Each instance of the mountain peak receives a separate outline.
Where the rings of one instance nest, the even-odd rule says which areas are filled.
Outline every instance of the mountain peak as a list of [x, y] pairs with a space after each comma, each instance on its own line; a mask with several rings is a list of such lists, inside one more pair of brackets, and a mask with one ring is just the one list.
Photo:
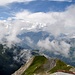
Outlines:
[[73, 74], [71, 75], [75, 74], [74, 72], [72, 72], [75, 68], [69, 65], [68, 65], [62, 61], [58, 59], [50, 58], [49, 59], [44, 56], [35, 56], [33, 57], [24, 65], [18, 70], [14, 73], [11, 75], [53, 75], [55, 73], [60, 72], [62, 73]]

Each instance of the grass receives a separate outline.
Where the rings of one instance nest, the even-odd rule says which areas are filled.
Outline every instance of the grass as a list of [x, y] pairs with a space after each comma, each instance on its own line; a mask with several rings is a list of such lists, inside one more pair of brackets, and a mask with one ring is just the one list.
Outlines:
[[69, 71], [71, 69], [69, 68], [73, 68], [71, 66], [67, 66], [67, 64], [66, 64], [62, 61], [61, 60], [57, 60], [56, 64], [57, 65], [48, 72], [52, 73], [56, 72], [60, 70], [64, 70]]
[[[45, 64], [46, 63], [48, 59], [46, 57], [42, 56], [35, 56], [35, 57], [31, 65], [24, 71], [22, 75], [34, 75], [34, 73], [44, 72], [44, 68], [42, 68], [43, 64]], [[67, 66], [67, 64], [60, 60], [56, 59], [56, 66], [52, 68], [49, 72], [50, 73], [54, 73], [61, 70], [69, 71], [72, 67], [73, 66]]]
[[29, 67], [22, 75], [33, 75], [37, 69], [43, 65], [47, 60], [47, 58], [43, 56], [35, 56], [35, 57], [32, 63]]

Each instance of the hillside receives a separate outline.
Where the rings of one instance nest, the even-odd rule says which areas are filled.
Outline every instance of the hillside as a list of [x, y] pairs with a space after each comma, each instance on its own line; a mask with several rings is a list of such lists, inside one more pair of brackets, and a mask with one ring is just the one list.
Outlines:
[[[24, 64], [22, 63], [23, 61], [22, 59], [23, 59], [23, 57], [22, 58], [20, 58], [21, 57], [21, 50], [23, 49], [20, 47], [15, 45], [15, 46], [13, 46], [10, 48], [5, 45], [0, 44], [0, 75], [11, 75], [15, 70], [17, 70], [18, 68], [20, 68], [21, 65]], [[16, 59], [16, 57], [19, 57]], [[23, 53], [25, 53], [23, 52]], [[19, 60], [21, 60], [19, 61]], [[16, 59], [16, 60], [15, 59]], [[26, 60], [25, 61], [26, 61]], [[21, 61], [21, 62], [20, 62]]]
[[24, 65], [18, 70], [14, 73], [11, 75], [53, 75], [53, 74], [58, 72], [65, 73], [69, 75], [69, 74], [74, 75], [75, 73], [75, 68], [69, 65], [68, 65], [62, 61], [58, 59], [51, 58], [47, 58], [44, 56], [36, 56], [32, 58]]

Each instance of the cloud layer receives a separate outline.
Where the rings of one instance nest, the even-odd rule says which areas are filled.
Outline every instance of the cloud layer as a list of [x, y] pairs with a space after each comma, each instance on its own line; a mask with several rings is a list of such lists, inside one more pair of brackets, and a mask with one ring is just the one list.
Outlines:
[[[22, 33], [24, 32], [31, 31], [35, 31], [33, 32], [40, 30], [46, 31], [53, 34], [56, 37], [58, 37], [61, 33], [66, 34], [68, 35], [73, 34], [75, 33], [75, 5], [73, 5], [69, 6], [69, 7], [64, 10], [66, 11], [60, 12], [49, 12], [43, 13], [45, 12], [39, 12], [33, 13], [29, 11], [25, 10], [21, 12], [16, 13], [15, 12], [14, 17], [10, 17], [6, 20], [0, 20], [0, 43], [6, 43], [9, 47], [13, 44], [18, 43], [20, 43], [21, 39], [20, 40], [17, 36]], [[58, 41], [52, 41], [51, 43], [47, 37], [45, 40], [40, 40], [37, 45], [40, 47], [50, 50], [53, 49], [55, 53], [56, 52], [57, 54], [57, 52], [66, 56], [68, 56], [70, 45], [63, 41], [60, 42], [60, 46], [59, 47]], [[30, 40], [30, 43], [33, 43], [33, 41], [29, 38], [28, 37], [26, 38], [29, 42]], [[63, 49], [64, 47], [64, 51]], [[55, 49], [56, 48], [58, 49]]]
[[48, 0], [51, 1], [59, 1], [62, 2], [60, 1], [72, 2], [72, 0]]
[[[45, 28], [43, 29], [47, 31], [48, 31], [54, 34], [55, 35], [59, 35], [61, 33], [71, 33], [75, 32], [74, 27], [75, 29], [75, 21], [74, 23], [75, 15], [74, 17], [75, 9], [75, 5], [73, 5], [69, 6], [69, 7], [64, 10], [66, 11], [60, 12], [48, 12], [46, 13], [42, 12], [32, 13], [28, 11], [18, 12], [20, 13], [15, 14], [15, 15], [14, 19], [18, 19], [26, 21], [33, 23], [35, 24], [31, 25], [33, 26], [31, 27], [35, 29], [38, 24], [39, 28], [40, 26]], [[31, 26], [30, 24], [29, 28]]]
[[30, 2], [34, 0], [1, 0], [0, 2], [0, 6], [6, 5], [10, 3], [17, 2]]
[[57, 55], [61, 55], [60, 54], [66, 57], [68, 57], [69, 56], [70, 44], [69, 44], [64, 41], [60, 41], [54, 40], [50, 42], [49, 38], [44, 39], [46, 40], [39, 40], [39, 43], [38, 41], [37, 46], [41, 48], [42, 50], [46, 50], [51, 51], [55, 54]]
[[[65, 11], [61, 12], [48, 12], [46, 13], [42, 12], [32, 13], [28, 11], [25, 11], [25, 10], [21, 12], [15, 14], [14, 17], [10, 17], [6, 20], [0, 20], [0, 32], [1, 36], [0, 37], [0, 42], [1, 40], [1, 39], [5, 38], [9, 41], [11, 41], [9, 42], [13, 41], [17, 42], [17, 39], [19, 42], [19, 38], [18, 40], [17, 35], [21, 33], [23, 31], [36, 31], [34, 30], [38, 31], [38, 29], [43, 29], [41, 30], [47, 31], [51, 33], [55, 36], [57, 36], [61, 33], [67, 34], [71, 34], [75, 32], [75, 20], [74, 22], [75, 18], [75, 14], [74, 16], [75, 12], [75, 5], [72, 5], [68, 7], [68, 9], [67, 7]], [[15, 20], [12, 20], [13, 19]]]

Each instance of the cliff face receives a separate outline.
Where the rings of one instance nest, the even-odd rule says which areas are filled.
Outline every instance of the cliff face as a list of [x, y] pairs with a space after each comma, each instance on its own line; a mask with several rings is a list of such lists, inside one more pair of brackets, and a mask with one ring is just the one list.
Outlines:
[[67, 74], [70, 75], [68, 74], [74, 75], [75, 69], [75, 68], [66, 64], [62, 61], [57, 59], [53, 59], [51, 58], [47, 59], [46, 57], [42, 56], [36, 56], [32, 58], [24, 65], [18, 70], [14, 73], [11, 75], [58, 75], [53, 73], [60, 73], [60, 75], [62, 74], [63, 75], [62, 73], [65, 73], [65, 75]]

